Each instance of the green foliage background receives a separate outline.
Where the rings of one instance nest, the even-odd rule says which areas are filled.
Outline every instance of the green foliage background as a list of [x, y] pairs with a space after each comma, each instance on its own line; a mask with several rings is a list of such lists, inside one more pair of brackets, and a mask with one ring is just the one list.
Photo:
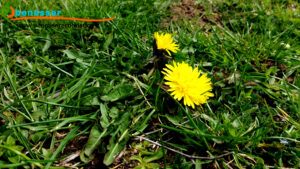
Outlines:
[[[228, 165], [234, 168], [264, 168], [268, 166], [281, 167], [299, 167], [299, 148], [300, 82], [299, 7], [299, 3], [291, 0], [279, 1], [242, 1], [238, 0], [214, 1], [193, 1], [204, 8], [203, 15], [214, 18], [217, 10], [222, 19], [220, 23], [207, 23], [205, 27], [197, 26], [197, 18], [184, 18], [176, 23], [170, 20], [173, 1], [153, 0], [129, 1], [120, 0], [100, 1], [95, 0], [37, 1], [16, 0], [0, 2], [1, 13], [0, 24], [0, 120], [0, 168], [12, 168], [34, 166], [41, 168], [64, 168], [53, 165], [72, 154], [67, 148], [76, 138], [87, 137], [80, 148], [80, 163], [75, 167], [89, 167], [93, 159], [105, 156], [100, 159], [106, 165], [112, 165], [116, 156], [124, 149], [140, 143], [134, 139], [151, 131], [158, 131], [145, 136], [163, 145], [157, 153], [147, 149], [135, 148], [140, 152], [138, 156], [133, 156], [130, 161], [143, 163], [136, 167], [158, 166], [168, 168], [196, 168], [207, 167], [228, 168], [227, 162], [234, 160]], [[180, 46], [181, 52], [171, 55], [176, 60], [183, 60], [207, 73], [212, 80], [215, 97], [206, 104], [194, 110], [183, 107], [181, 102], [177, 102], [163, 89], [162, 82], [163, 78], [158, 70], [150, 77], [153, 35], [157, 31], [171, 33]], [[46, 20], [10, 21], [7, 17], [9, 5], [19, 10], [61, 10], [63, 16], [70, 17], [98, 19], [116, 17], [113, 21], [97, 23], [86, 23], [90, 28], [66, 28], [42, 27], [34, 24], [80, 24], [76, 21], [60, 21]], [[230, 156], [215, 160], [202, 160], [188, 158], [168, 150], [164, 150], [164, 145], [195, 156], [213, 157], [229, 152], [234, 152]], [[140, 90], [144, 93], [151, 106], [149, 106]], [[150, 164], [144, 162], [151, 157]]]

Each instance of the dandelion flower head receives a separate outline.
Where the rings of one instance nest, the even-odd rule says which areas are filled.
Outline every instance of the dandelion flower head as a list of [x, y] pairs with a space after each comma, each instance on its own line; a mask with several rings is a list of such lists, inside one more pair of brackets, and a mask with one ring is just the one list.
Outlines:
[[177, 53], [175, 52], [179, 51], [179, 45], [174, 42], [171, 36], [171, 34], [167, 33], [166, 34], [155, 32], [154, 35], [155, 42], [158, 50], [163, 50], [167, 51], [167, 52], [171, 57], [171, 55], [170, 51], [174, 53]]
[[179, 63], [173, 61], [173, 65], [167, 64], [166, 63], [166, 68], [164, 68], [162, 72], [165, 76], [165, 81], [168, 81], [164, 83], [170, 87], [169, 91], [173, 97], [179, 101], [183, 98], [184, 105], [190, 106], [195, 109], [195, 105], [199, 105], [205, 103], [206, 103], [209, 98], [209, 97], [213, 97], [214, 95], [215, 94], [211, 93], [212, 87], [211, 79], [207, 77], [207, 73], [202, 75], [199, 74], [202, 72], [197, 69], [199, 68], [192, 68], [191, 66], [184, 62]]

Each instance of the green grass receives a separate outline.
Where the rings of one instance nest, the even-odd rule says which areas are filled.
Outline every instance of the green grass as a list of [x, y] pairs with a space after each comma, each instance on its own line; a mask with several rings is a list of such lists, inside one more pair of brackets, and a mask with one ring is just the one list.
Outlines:
[[[216, 24], [208, 22], [205, 27], [195, 26], [197, 18], [184, 18], [176, 23], [169, 20], [172, 1], [155, 0], [129, 1], [118, 0], [104, 1], [38, 1], [17, 0], [9, 2], [0, 2], [1, 13], [0, 24], [0, 100], [0, 168], [64, 168], [61, 160], [80, 152], [71, 163], [75, 167], [98, 167], [105, 165], [112, 167], [117, 166], [117, 162], [113, 163], [121, 151], [123, 155], [120, 159], [129, 161], [126, 167], [150, 168], [159, 165], [163, 168], [236, 168], [299, 167], [300, 155], [299, 146], [300, 86], [299, 3], [291, 0], [281, 1], [195, 1], [195, 5], [201, 5], [205, 10], [203, 14], [213, 18], [217, 13], [222, 17], [221, 22]], [[153, 36], [156, 31], [171, 33], [182, 51], [172, 55], [175, 60], [188, 62], [192, 66], [197, 66], [212, 79], [214, 96], [208, 103], [194, 109], [185, 107], [182, 103], [174, 100], [162, 86], [163, 76], [156, 70], [150, 77]], [[33, 24], [79, 24], [75, 21], [9, 21], [6, 16], [10, 5], [16, 9], [27, 10], [61, 10], [64, 16], [71, 17], [101, 19], [99, 18], [117, 17], [113, 21], [97, 23], [88, 23], [90, 28], [43, 28]], [[151, 143], [138, 140], [143, 135], [149, 139], [158, 143], [162, 147], [156, 153]], [[205, 158], [218, 156], [232, 151], [232, 154], [216, 159]], [[183, 156], [178, 151], [192, 156], [205, 157], [200, 159]], [[26, 24], [22, 28], [17, 23]], [[95, 160], [101, 163], [95, 165]], [[166, 20], [169, 26], [165, 27]]]

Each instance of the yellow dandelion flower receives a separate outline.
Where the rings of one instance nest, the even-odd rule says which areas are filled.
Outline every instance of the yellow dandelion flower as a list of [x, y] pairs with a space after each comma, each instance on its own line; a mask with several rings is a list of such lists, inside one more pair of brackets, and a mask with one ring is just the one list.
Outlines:
[[207, 74], [200, 75], [201, 71], [198, 70], [198, 68], [192, 68], [191, 66], [184, 62], [178, 63], [173, 61], [173, 65], [167, 64], [166, 63], [166, 68], [163, 69], [162, 73], [165, 74], [165, 80], [167, 80], [168, 81], [164, 83], [170, 87], [171, 88], [167, 90], [170, 91], [172, 96], [179, 101], [183, 98], [184, 105], [187, 105], [193, 107], [191, 108], [195, 108], [195, 105], [199, 105], [205, 103], [206, 103], [209, 98], [209, 97], [213, 97], [214, 95], [215, 94], [211, 93], [212, 87], [211, 79], [207, 78]]
[[171, 36], [172, 35], [168, 33], [164, 34], [160, 34], [157, 32], [155, 32], [154, 35], [155, 40], [157, 49], [159, 50], [163, 50], [167, 51], [170, 56], [171, 56], [171, 55], [170, 51], [174, 53], [177, 53], [175, 52], [179, 51], [179, 45], [174, 42]]

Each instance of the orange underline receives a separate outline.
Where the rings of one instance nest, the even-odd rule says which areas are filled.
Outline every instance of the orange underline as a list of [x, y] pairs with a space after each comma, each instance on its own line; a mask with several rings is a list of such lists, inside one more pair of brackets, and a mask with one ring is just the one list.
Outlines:
[[78, 18], [62, 17], [49, 17], [45, 16], [47, 17], [24, 17], [9, 19], [12, 20], [23, 20], [38, 19], [42, 19], [46, 20], [44, 19], [53, 20], [74, 20], [78, 21], [93, 22], [98, 22], [109, 21], [115, 19], [114, 17], [109, 18], [105, 19], [86, 19]]

